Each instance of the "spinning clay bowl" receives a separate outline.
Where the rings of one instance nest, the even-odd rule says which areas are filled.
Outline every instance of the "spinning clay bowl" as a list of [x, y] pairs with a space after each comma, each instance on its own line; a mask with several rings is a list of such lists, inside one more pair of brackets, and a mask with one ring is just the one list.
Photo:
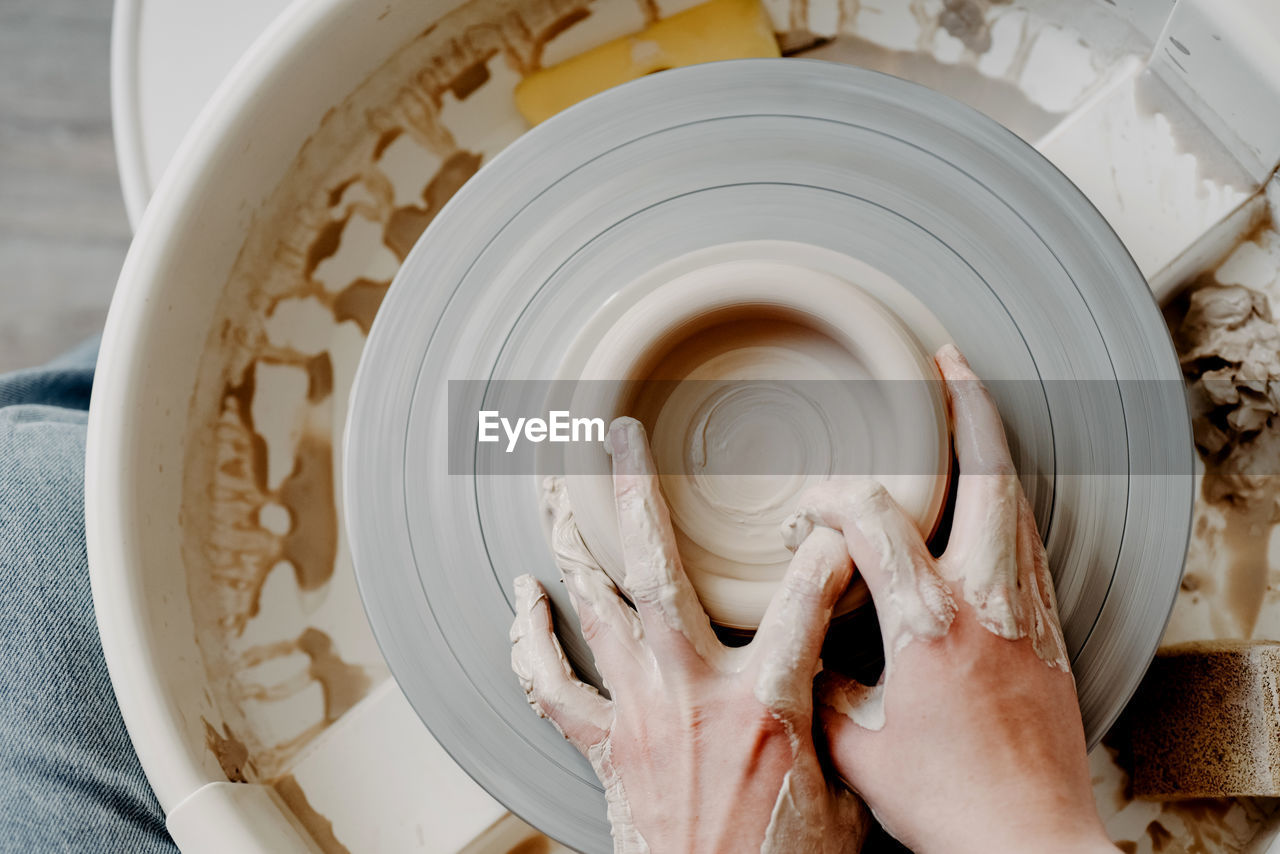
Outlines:
[[[789, 560], [780, 529], [804, 488], [834, 476], [876, 475], [928, 536], [935, 528], [946, 497], [950, 453], [946, 411], [935, 366], [917, 338], [885, 304], [915, 308], [909, 293], [882, 273], [803, 244], [747, 243], [720, 246], [664, 265], [690, 269], [660, 284], [664, 270], [651, 272], [626, 286], [608, 307], [608, 318], [590, 321], [573, 350], [595, 343], [582, 368], [570, 411], [635, 417], [646, 425], [685, 568], [710, 618], [734, 629], [755, 629]], [[577, 524], [590, 551], [625, 590], [610, 477], [570, 473], [565, 483]], [[879, 296], [822, 270], [770, 258], [770, 254], [838, 260], [874, 284]], [[608, 468], [598, 443], [572, 445], [566, 452], [569, 472]], [[865, 587], [857, 583], [836, 608], [841, 615], [866, 599]], [[639, 296], [617, 319], [618, 301]], [[936, 337], [936, 320], [926, 331]]]

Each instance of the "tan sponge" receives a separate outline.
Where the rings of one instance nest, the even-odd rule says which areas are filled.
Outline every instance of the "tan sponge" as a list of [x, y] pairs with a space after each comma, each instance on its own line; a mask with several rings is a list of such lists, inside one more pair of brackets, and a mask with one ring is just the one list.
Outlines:
[[1136, 797], [1164, 800], [1232, 796], [1280, 796], [1280, 643], [1268, 641], [1207, 641], [1161, 648], [1125, 715], [1131, 729], [1133, 760], [1133, 790]]

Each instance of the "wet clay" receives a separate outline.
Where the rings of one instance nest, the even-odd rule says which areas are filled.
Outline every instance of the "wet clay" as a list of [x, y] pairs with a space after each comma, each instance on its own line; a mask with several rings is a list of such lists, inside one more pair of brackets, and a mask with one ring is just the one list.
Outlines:
[[202, 719], [205, 728], [207, 749], [213, 754], [229, 782], [247, 782], [246, 771], [251, 770], [252, 764], [246, 746], [236, 738], [229, 728], [224, 724], [221, 733], [206, 720]]
[[[646, 427], [685, 569], [709, 617], [723, 626], [754, 630], [791, 558], [778, 531], [803, 490], [832, 477], [859, 475], [881, 478], [928, 533], [935, 527], [946, 493], [949, 432], [933, 362], [897, 316], [854, 284], [819, 271], [779, 262], [746, 259], [707, 265], [655, 287], [601, 334], [582, 374], [585, 392], [574, 399], [573, 410], [636, 418]], [[583, 537], [593, 555], [618, 583], [623, 584], [615, 518], [608, 512], [612, 490], [608, 477], [569, 475], [567, 486]], [[843, 614], [865, 601], [865, 590], [856, 585], [837, 610]], [[598, 334], [591, 323], [583, 335]]]
[[336, 721], [359, 701], [369, 690], [371, 681], [364, 668], [346, 663], [337, 655], [331, 638], [320, 630], [309, 627], [297, 641], [298, 649], [306, 655], [310, 662], [308, 670], [310, 677], [321, 685], [324, 693], [325, 718], [327, 722]]
[[321, 687], [323, 699], [323, 726], [335, 722], [367, 694], [373, 683], [367, 668], [349, 663], [338, 656], [331, 638], [319, 629], [308, 626], [297, 639], [253, 648], [242, 657], [243, 664], [252, 669], [274, 659], [283, 659], [299, 652], [307, 658], [306, 668], [294, 670], [294, 677], [268, 686], [264, 685], [242, 684], [240, 691], [242, 697], [259, 699], [286, 698], [313, 683]]
[[[1269, 547], [1275, 528], [1276, 478], [1280, 448], [1270, 394], [1275, 354], [1275, 306], [1280, 238], [1271, 219], [1263, 219], [1212, 269], [1194, 279], [1165, 311], [1188, 385], [1197, 451], [1204, 464], [1184, 578], [1163, 643], [1212, 646], [1219, 640], [1276, 638], [1277, 574]], [[1243, 797], [1169, 801], [1134, 800], [1129, 773], [1134, 767], [1128, 727], [1116, 727], [1090, 759], [1098, 802], [1122, 849], [1147, 852], [1162, 844], [1170, 851], [1246, 851], [1254, 834], [1276, 816], [1276, 799]], [[1222, 757], [1227, 763], [1250, 761], [1266, 752], [1249, 750], [1247, 757]], [[1225, 686], [1206, 684], [1206, 689], [1220, 694]], [[1106, 790], [1118, 790], [1118, 805]], [[1216, 700], [1210, 706], [1225, 710]]]
[[[276, 490], [268, 487], [268, 445], [254, 429], [253, 406], [258, 364], [297, 364], [308, 372], [308, 402], [319, 403], [332, 394], [332, 370], [327, 359], [311, 359], [300, 354], [277, 352], [250, 363], [244, 375], [225, 389], [223, 417], [237, 419], [240, 428], [219, 462], [215, 484], [219, 498], [238, 497], [254, 515], [263, 506], [272, 501], [289, 512], [289, 530], [279, 537], [257, 525], [258, 530], [244, 534], [256, 546], [251, 578], [227, 578], [230, 594], [244, 600], [228, 617], [227, 626], [238, 631], [258, 612], [258, 596], [266, 576], [279, 560], [288, 560], [292, 567], [301, 591], [319, 590], [332, 576], [337, 547], [337, 519], [334, 495], [332, 439], [320, 430], [302, 436], [297, 444], [290, 474]], [[224, 435], [234, 429], [226, 419], [219, 426]], [[249, 557], [242, 553], [233, 557]]]
[[545, 837], [535, 837], [525, 840], [519, 843], [508, 851], [507, 854], [551, 854], [552, 850], [550, 841]]
[[[301, 748], [359, 700], [386, 672], [379, 659], [352, 662], [342, 656], [350, 628], [340, 640], [305, 616], [322, 605], [338, 568], [345, 563], [335, 491], [340, 420], [359, 344], [368, 333], [395, 268], [440, 209], [487, 158], [448, 127], [449, 116], [494, 85], [505, 86], [539, 66], [544, 44], [591, 14], [585, 0], [473, 0], [441, 18], [330, 112], [255, 221], [230, 279], [207, 345], [189, 417], [193, 432], [184, 475], [184, 548], [197, 631], [218, 713], [241, 737], [233, 743], [254, 759], [249, 779], [270, 779]], [[281, 566], [292, 573], [303, 618], [263, 612], [263, 590]], [[307, 390], [301, 400], [281, 399], [278, 390], [263, 390], [260, 373], [296, 367]], [[281, 733], [253, 709], [296, 704], [294, 729]], [[498, 148], [519, 133], [519, 127], [489, 135]], [[323, 693], [319, 709], [304, 699], [317, 684]], [[220, 762], [229, 743], [209, 741]], [[374, 650], [366, 628], [359, 646]], [[485, 120], [498, 128], [502, 115]], [[273, 437], [290, 435], [282, 446]]]
[[[1112, 21], [1100, 28], [1079, 13], [1078, 5], [1045, 3], [1028, 7], [995, 0], [946, 0], [937, 4], [915, 0], [899, 4], [878, 4], [831, 0], [771, 0], [770, 6], [784, 54], [858, 65], [911, 80], [960, 100], [990, 116], [1025, 139], [1034, 141], [1049, 134], [1070, 110], [1102, 89], [1110, 77], [1110, 66], [1125, 61], [1125, 54], [1144, 56], [1148, 48]], [[1048, 65], [1061, 85], [1041, 86]], [[1083, 25], [1088, 39], [1074, 29]]]
[[303, 789], [292, 775], [285, 775], [274, 782], [273, 787], [292, 813], [306, 830], [311, 839], [323, 854], [351, 854], [350, 849], [343, 844], [334, 833], [332, 822], [313, 808], [309, 802]]
[[424, 205], [401, 207], [394, 210], [386, 224], [383, 241], [400, 259], [404, 259], [422, 232], [453, 194], [480, 168], [481, 155], [463, 151], [453, 155], [447, 160], [423, 191]]
[[[1273, 421], [1280, 410], [1280, 327], [1276, 324], [1266, 295], [1240, 285], [1224, 286], [1208, 281], [1191, 290], [1177, 334], [1182, 363], [1191, 388], [1195, 441], [1206, 466], [1200, 490], [1204, 502], [1222, 514], [1212, 523], [1204, 510], [1197, 510], [1197, 539], [1211, 541], [1228, 562], [1214, 592], [1221, 612], [1213, 617], [1223, 636], [1251, 637], [1267, 592], [1270, 573], [1268, 555], [1271, 530], [1280, 518], [1280, 426]], [[1192, 575], [1193, 589], [1206, 580]]]
[[[607, 816], [613, 837], [615, 854], [649, 854], [650, 846], [636, 827], [626, 789], [614, 763], [608, 730], [612, 716], [593, 701], [585, 705], [579, 692], [584, 687], [594, 697], [595, 691], [574, 681], [572, 670], [554, 634], [549, 637], [550, 651], [539, 643], [551, 629], [536, 623], [535, 609], [546, 597], [545, 591], [530, 575], [515, 578], [516, 615], [509, 634], [511, 645], [511, 666], [533, 711], [551, 724], [586, 756], [604, 789]], [[591, 723], [584, 734], [568, 733], [558, 720], [561, 710]], [[555, 525], [566, 535], [573, 522], [562, 505]], [[585, 565], [573, 566], [570, 575], [580, 584], [585, 582], [584, 574], [596, 571]]]
[[852, 557], [873, 586], [885, 657], [883, 676], [875, 686], [858, 685], [837, 691], [830, 705], [866, 729], [879, 730], [885, 725], [884, 699], [886, 686], [892, 684], [897, 657], [909, 643], [941, 639], [950, 632], [963, 598], [978, 625], [998, 637], [1012, 641], [1027, 638], [1036, 656], [1049, 667], [1070, 673], [1070, 661], [1057, 614], [1056, 597], [1045, 549], [1012, 463], [999, 413], [953, 343], [939, 349], [936, 359], [948, 384], [950, 408], [957, 427], [956, 449], [961, 468], [955, 513], [945, 552], [935, 558], [913, 520], [882, 485], [868, 479], [826, 482], [806, 492], [784, 529], [793, 548], [829, 528], [844, 533]]

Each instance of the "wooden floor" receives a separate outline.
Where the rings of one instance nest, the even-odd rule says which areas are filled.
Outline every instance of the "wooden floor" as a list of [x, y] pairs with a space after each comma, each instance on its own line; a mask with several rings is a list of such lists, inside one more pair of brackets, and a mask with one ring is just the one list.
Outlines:
[[0, 372], [41, 362], [100, 329], [130, 235], [117, 176], [111, 134], [109, 95], [109, 49], [111, 0], [0, 0]]

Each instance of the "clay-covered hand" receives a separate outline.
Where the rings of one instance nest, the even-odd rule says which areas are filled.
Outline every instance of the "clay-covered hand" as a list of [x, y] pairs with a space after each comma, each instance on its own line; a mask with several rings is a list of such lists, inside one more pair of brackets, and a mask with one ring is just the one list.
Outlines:
[[575, 678], [555, 636], [545, 591], [533, 577], [516, 578], [516, 616], [512, 631], [512, 664], [534, 709], [549, 720], [588, 758], [604, 786], [616, 852], [788, 852], [818, 854], [859, 851], [868, 821], [864, 805], [842, 786], [827, 783], [812, 740], [813, 683], [832, 608], [851, 578], [852, 566], [842, 538], [832, 530], [817, 532], [799, 548], [754, 640], [746, 647], [728, 648], [719, 642], [683, 569], [642, 426], [632, 419], [619, 419], [609, 428], [617, 511], [625, 558], [625, 585], [636, 607], [632, 609], [586, 550], [559, 489], [554, 534], [561, 573], [611, 700]]
[[932, 558], [918, 529], [882, 487], [868, 481], [824, 484], [802, 497], [803, 512], [791, 522], [801, 532], [816, 525], [840, 531], [874, 599], [884, 641], [886, 665], [879, 685], [868, 687], [827, 671], [818, 680], [819, 713], [836, 768], [890, 833], [919, 853], [1111, 851], [1092, 798], [1082, 723], [1043, 544], [1013, 466], [1000, 418], [991, 397], [956, 348], [948, 346], [937, 355], [951, 411], [959, 470], [954, 518], [945, 554]]

